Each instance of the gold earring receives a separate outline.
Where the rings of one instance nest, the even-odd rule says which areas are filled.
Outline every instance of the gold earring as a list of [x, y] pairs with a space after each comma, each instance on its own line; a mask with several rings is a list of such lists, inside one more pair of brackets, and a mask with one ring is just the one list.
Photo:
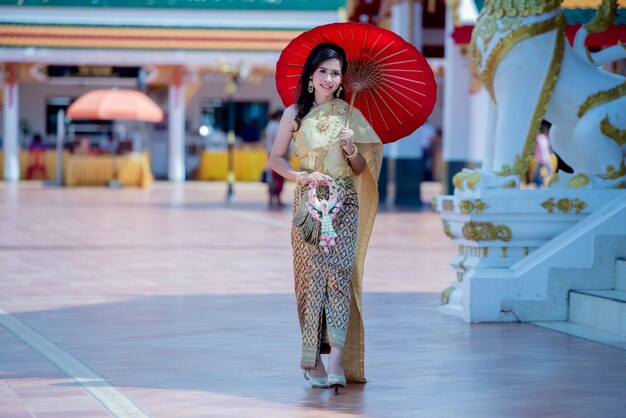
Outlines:
[[341, 93], [343, 89], [344, 88], [340, 85], [336, 92], [336, 97], [339, 98]]
[[309, 93], [313, 93], [314, 89], [312, 79], [310, 79], [308, 83], [308, 91]]

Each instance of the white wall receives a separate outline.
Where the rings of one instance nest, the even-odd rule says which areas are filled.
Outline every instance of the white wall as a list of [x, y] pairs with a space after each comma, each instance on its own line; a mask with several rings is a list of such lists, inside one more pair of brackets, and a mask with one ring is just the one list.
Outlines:
[[435, 76], [435, 80], [437, 84], [437, 100], [434, 107], [432, 112], [428, 119], [431, 124], [438, 129], [442, 129], [443, 123], [443, 107], [444, 81], [444, 77], [439, 76]]

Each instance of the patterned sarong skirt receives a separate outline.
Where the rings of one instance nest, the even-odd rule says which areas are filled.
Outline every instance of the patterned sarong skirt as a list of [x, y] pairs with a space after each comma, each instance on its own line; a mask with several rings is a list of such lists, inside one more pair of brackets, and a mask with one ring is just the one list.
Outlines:
[[[358, 205], [357, 196], [351, 177], [343, 177], [336, 180], [339, 190], [339, 199], [342, 203], [342, 207], [333, 221], [333, 227], [337, 234], [336, 243], [327, 255], [319, 244], [320, 223], [309, 216], [305, 204], [309, 186], [296, 187], [294, 198], [294, 220], [292, 230], [292, 241], [295, 282], [295, 290], [302, 337], [302, 347], [301, 368], [310, 369], [315, 367], [319, 354], [329, 352], [331, 346], [343, 349], [348, 325], [350, 308], [350, 282], [355, 264], [355, 255], [358, 230]], [[317, 192], [320, 198], [328, 199], [328, 187], [319, 185]]]

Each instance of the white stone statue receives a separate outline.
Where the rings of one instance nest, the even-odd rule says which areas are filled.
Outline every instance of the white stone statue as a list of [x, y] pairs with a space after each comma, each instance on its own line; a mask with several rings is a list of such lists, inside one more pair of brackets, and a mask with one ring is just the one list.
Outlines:
[[626, 78], [603, 71], [600, 66], [626, 57], [626, 48], [623, 43], [596, 53], [589, 52], [584, 44], [588, 33], [605, 30], [615, 19], [617, 0], [603, 0], [592, 22], [579, 30], [571, 47], [565, 36], [566, 20], [560, 8], [561, 0], [486, 0], [473, 32], [471, 46], [474, 68], [491, 96], [488, 123], [487, 153], [481, 170], [465, 170], [455, 176], [456, 193], [465, 193], [483, 188], [518, 188], [521, 177], [527, 170], [542, 119], [551, 122], [550, 139], [555, 152], [575, 171], [571, 174], [561, 173], [551, 187], [625, 188], [626, 175]]

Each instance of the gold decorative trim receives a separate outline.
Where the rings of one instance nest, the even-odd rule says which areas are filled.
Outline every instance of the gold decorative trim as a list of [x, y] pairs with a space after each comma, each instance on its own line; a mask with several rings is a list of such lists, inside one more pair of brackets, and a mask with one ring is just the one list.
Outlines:
[[547, 184], [548, 187], [552, 186], [554, 184], [559, 183], [560, 179], [559, 174], [557, 173], [550, 177]]
[[595, 61], [592, 56], [590, 50], [587, 48], [585, 48], [586, 54], [587, 57], [589, 62], [593, 64]]
[[577, 198], [571, 199], [564, 198], [560, 199], [555, 203], [553, 197], [552, 197], [542, 203], [541, 206], [545, 208], [549, 213], [554, 213], [555, 208], [563, 213], [567, 213], [573, 210], [577, 214], [578, 214], [588, 207], [587, 203]]
[[554, 202], [554, 198], [549, 198], [549, 199], [541, 203], [541, 206], [545, 208], [549, 213], [554, 213], [554, 208], [556, 205]]
[[590, 183], [590, 180], [588, 176], [582, 173], [578, 173], [580, 174], [575, 175], [570, 181], [568, 185], [569, 187], [576, 188], [582, 187]]
[[441, 304], [444, 305], [448, 304], [450, 295], [453, 293], [456, 288], [455, 286], [451, 286], [447, 288], [441, 293]]
[[470, 171], [464, 170], [454, 175], [452, 182], [454, 186], [460, 190], [465, 190], [465, 186], [463, 185], [463, 181], [467, 178], [467, 186], [469, 190], [474, 190], [475, 185], [479, 183], [481, 178], [480, 173], [474, 170]]
[[529, 251], [528, 247], [523, 247], [523, 254], [524, 256], [528, 256], [529, 255]]
[[431, 200], [431, 205], [433, 210], [436, 211], [437, 209], [437, 204], [436, 197], [433, 197]]
[[585, 27], [589, 33], [598, 32], [603, 32], [607, 30], [615, 19], [617, 15], [617, 0], [603, 0], [601, 4], [597, 9], [595, 15], [591, 21], [585, 25]]
[[512, 234], [511, 230], [508, 226], [502, 225], [495, 226], [492, 222], [476, 222], [470, 221], [463, 226], [462, 232], [465, 239], [473, 241], [494, 241], [492, 240], [509, 241], [512, 239]]
[[479, 79], [478, 83], [482, 86], [484, 84], [480, 69], [481, 64], [483, 57], [481, 50], [477, 47], [474, 39], [474, 35], [472, 33], [472, 39], [471, 39], [469, 48], [467, 52], [467, 58], [470, 64], [470, 69], [474, 80], [475, 79]]
[[557, 202], [556, 206], [561, 212], [566, 213], [571, 210], [573, 210], [578, 214], [588, 206], [585, 202], [577, 198], [571, 200], [563, 198], [558, 201]]
[[476, 214], [479, 214], [489, 207], [485, 202], [480, 199], [476, 199], [475, 201], [467, 200], [463, 200], [459, 203], [459, 207], [460, 211], [464, 214], [468, 214], [475, 210]]
[[59, 48], [143, 50], [185, 50], [208, 51], [212, 50], [227, 51], [281, 51], [295, 37], [302, 33], [302, 29], [272, 30], [265, 29], [215, 28], [151, 27], [110, 26], [106, 25], [99, 26], [76, 23], [63, 25], [47, 24], [25, 24], [5, 23], [2, 27], [0, 42], [3, 47]]
[[495, 173], [501, 175], [512, 175], [516, 173], [521, 170], [523, 170], [528, 167], [529, 162], [521, 159], [519, 155], [515, 155], [514, 160], [513, 168], [507, 163], [503, 164], [501, 170]]
[[493, 0], [485, 2], [483, 6], [483, 10], [480, 14], [488, 14], [500, 18], [505, 16], [510, 17], [525, 17], [530, 15], [535, 16], [551, 11], [560, 5], [562, 0]]
[[[496, 101], [493, 89], [493, 82], [497, 68], [504, 57], [513, 46], [525, 40], [550, 31], [562, 28], [565, 22], [565, 18], [560, 14], [555, 17], [536, 23], [520, 27], [502, 38], [495, 46], [489, 55], [485, 64], [485, 70], [479, 76], [494, 102]], [[556, 74], [548, 72], [551, 75]]]
[[462, 200], [459, 204], [459, 209], [463, 214], [467, 214], [469, 213], [474, 209], [472, 201], [468, 200]]
[[468, 257], [464, 257], [464, 259], [459, 262], [457, 266], [462, 270], [464, 271], [462, 272], [467, 272], [467, 269], [464, 264], [467, 258]]
[[601, 122], [600, 127], [601, 132], [605, 135], [613, 140], [620, 146], [626, 144], [626, 130], [621, 130], [612, 125], [608, 118], [608, 114]]
[[[479, 52], [477, 45], [478, 39], [482, 39], [482, 47], [485, 48], [493, 37], [495, 33], [496, 29], [496, 21], [493, 16], [483, 15], [478, 20], [472, 32], [471, 40], [470, 43], [474, 46], [470, 48], [472, 53]], [[473, 48], [478, 49], [474, 52]], [[480, 61], [476, 63], [480, 65]]]
[[599, 175], [598, 177], [600, 177], [604, 179], [615, 180], [626, 175], [626, 166], [624, 160], [622, 160], [617, 170], [615, 168], [613, 165], [607, 165], [607, 173], [603, 175]]
[[[522, 175], [528, 170], [529, 162], [532, 157], [536, 139], [536, 134], [539, 130], [541, 123], [546, 112], [552, 95], [553, 90], [560, 73], [562, 59], [564, 54], [565, 42], [564, 32], [566, 24], [565, 17], [561, 14], [554, 18], [539, 23], [538, 25], [548, 22], [558, 28], [558, 32], [556, 36], [555, 47], [549, 67], [547, 71], [541, 91], [529, 128], [521, 157], [516, 157], [514, 167], [507, 171], [503, 165], [502, 171], [495, 173], [502, 176], [511, 175]], [[545, 28], [537, 26], [536, 31], [533, 36], [543, 32], [538, 31]], [[550, 30], [549, 26], [547, 31]]]
[[517, 18], [508, 19], [505, 21], [497, 20], [492, 16], [486, 15], [488, 16], [482, 16], [477, 25], [472, 33], [472, 42], [477, 42], [477, 38], [481, 39], [483, 48], [487, 48], [488, 44], [493, 38], [496, 32], [501, 33], [505, 33], [510, 31], [514, 25], [518, 25], [522, 22]]
[[459, 255], [474, 257], [487, 257], [489, 253], [489, 247], [477, 247], [461, 245], [458, 252]]
[[467, 185], [470, 190], [475, 190], [475, 186], [480, 182], [480, 175], [478, 172], [474, 171], [468, 176]]
[[460, 190], [464, 190], [463, 181], [463, 179], [467, 176], [462, 172], [460, 172], [453, 176], [452, 183], [455, 188]]
[[612, 188], [614, 189], [626, 189], [626, 182], [624, 181], [623, 181], [619, 183]]
[[502, 253], [502, 257], [505, 258], [507, 257], [507, 249], [508, 251], [507, 247], [502, 247], [501, 249]]
[[455, 237], [451, 231], [450, 225], [448, 221], [444, 220], [442, 221], [443, 227], [443, 231], [445, 235], [452, 239], [456, 238]]
[[626, 96], [626, 82], [625, 82], [610, 89], [598, 92], [591, 95], [586, 99], [580, 107], [578, 113], [578, 117], [582, 118], [586, 112], [597, 106], [607, 103], [622, 97]]

